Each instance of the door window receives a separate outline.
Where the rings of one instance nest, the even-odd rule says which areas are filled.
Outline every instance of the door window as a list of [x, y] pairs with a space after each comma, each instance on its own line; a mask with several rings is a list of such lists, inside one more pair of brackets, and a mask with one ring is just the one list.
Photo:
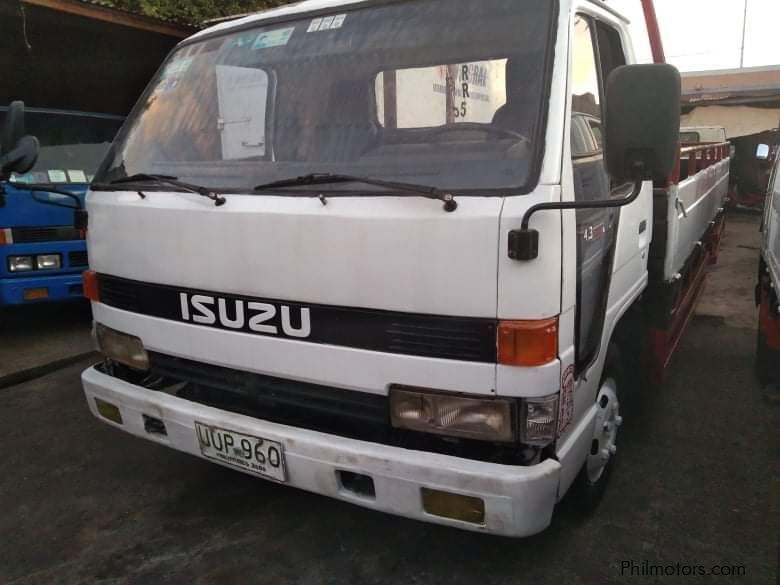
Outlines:
[[[572, 98], [571, 143], [575, 201], [592, 201], [603, 200], [613, 196], [611, 182], [604, 163], [602, 132], [602, 111], [605, 80], [613, 68], [625, 63], [617, 32], [580, 15], [575, 18], [572, 52]], [[580, 372], [584, 371], [598, 355], [605, 319], [619, 215], [619, 209], [576, 210], [577, 236], [577, 314], [576, 323], [577, 367]]]

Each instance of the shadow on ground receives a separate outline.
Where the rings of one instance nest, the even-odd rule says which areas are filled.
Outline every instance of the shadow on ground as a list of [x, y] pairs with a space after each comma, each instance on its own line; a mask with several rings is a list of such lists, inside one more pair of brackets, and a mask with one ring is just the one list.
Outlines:
[[15, 373], [43, 366], [52, 362], [79, 355], [92, 350], [93, 346], [90, 333], [91, 329], [91, 311], [87, 301], [70, 301], [63, 303], [51, 303], [13, 307], [0, 307], [0, 380]]

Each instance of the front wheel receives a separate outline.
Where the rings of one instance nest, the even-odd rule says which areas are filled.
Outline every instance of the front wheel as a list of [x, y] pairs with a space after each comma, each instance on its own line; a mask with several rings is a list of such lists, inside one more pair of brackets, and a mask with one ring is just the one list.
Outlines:
[[621, 412], [620, 394], [621, 378], [617, 351], [610, 348], [596, 401], [596, 414], [589, 453], [576, 481], [575, 489], [579, 506], [585, 514], [594, 511], [600, 502], [616, 462], [618, 432], [623, 423]]

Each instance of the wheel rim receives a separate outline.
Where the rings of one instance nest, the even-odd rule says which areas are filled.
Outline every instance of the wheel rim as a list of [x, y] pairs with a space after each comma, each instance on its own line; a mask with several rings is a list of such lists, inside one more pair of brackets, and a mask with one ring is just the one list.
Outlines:
[[618, 430], [623, 421], [619, 413], [619, 403], [617, 395], [617, 384], [613, 378], [607, 378], [603, 383], [600, 389], [597, 400], [597, 411], [594, 428], [591, 450], [586, 463], [588, 479], [592, 483], [598, 482], [601, 478], [610, 461], [617, 451], [616, 442]]

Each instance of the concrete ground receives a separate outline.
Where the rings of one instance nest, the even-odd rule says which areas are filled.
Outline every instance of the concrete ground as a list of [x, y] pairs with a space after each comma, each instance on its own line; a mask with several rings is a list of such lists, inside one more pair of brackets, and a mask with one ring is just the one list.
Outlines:
[[[77, 375], [87, 362], [25, 384], [0, 390], [0, 447], [0, 582], [17, 584], [58, 583], [155, 583], [368, 584], [563, 584], [684, 583], [771, 584], [777, 580], [780, 480], [779, 409], [762, 398], [752, 372], [755, 332], [750, 300], [756, 263], [757, 217], [739, 216], [732, 220], [723, 259], [674, 361], [668, 383], [658, 391], [638, 397], [641, 415], [627, 421], [620, 438], [619, 465], [597, 514], [588, 520], [578, 516], [571, 501], [563, 501], [552, 526], [539, 536], [519, 541], [468, 533], [393, 517], [247, 477], [118, 432], [92, 420], [84, 403]], [[622, 563], [632, 563], [639, 574], [645, 561], [653, 565], [743, 566], [744, 575], [724, 577], [643, 577], [621, 572]]]
[[92, 351], [93, 347], [91, 336], [91, 314], [89, 304], [85, 301], [63, 303], [30, 305], [0, 308], [0, 388], [10, 384], [25, 380], [53, 364], [62, 364]]

